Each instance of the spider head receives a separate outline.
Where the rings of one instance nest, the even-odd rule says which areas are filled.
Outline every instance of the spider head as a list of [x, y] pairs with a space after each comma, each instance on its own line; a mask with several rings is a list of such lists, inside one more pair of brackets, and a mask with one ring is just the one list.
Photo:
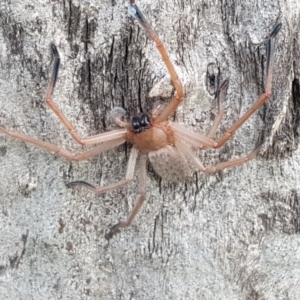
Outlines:
[[134, 133], [139, 133], [145, 130], [150, 128], [150, 119], [148, 115], [144, 113], [140, 116], [141, 117], [137, 116], [133, 117], [131, 122], [132, 128]]

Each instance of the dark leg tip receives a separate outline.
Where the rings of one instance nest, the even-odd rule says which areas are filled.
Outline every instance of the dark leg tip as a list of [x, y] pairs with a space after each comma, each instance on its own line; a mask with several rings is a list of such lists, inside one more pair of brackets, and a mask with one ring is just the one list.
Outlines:
[[215, 99], [217, 99], [217, 103], [219, 111], [220, 111], [222, 103], [221, 105], [221, 103], [224, 99], [221, 100], [220, 97], [221, 92], [224, 96], [227, 92], [227, 91], [229, 84], [229, 79], [227, 79], [223, 81], [221, 85], [218, 89], [215, 94]]
[[66, 183], [67, 187], [83, 186], [88, 187], [95, 189], [96, 188], [92, 185], [84, 181], [76, 181], [72, 182]]
[[274, 141], [283, 140], [285, 140], [287, 138], [286, 135], [278, 135], [274, 137]]
[[282, 26], [282, 23], [278, 23], [278, 25], [277, 23], [270, 34], [270, 38], [272, 38], [276, 37], [276, 36], [280, 30]]
[[54, 56], [59, 57], [59, 55], [56, 45], [53, 43], [51, 43], [51, 49]]
[[224, 80], [219, 89], [222, 90], [223, 89], [227, 89], [229, 85], [229, 79], [228, 78]]
[[258, 143], [258, 144], [253, 151], [253, 152], [258, 151], [259, 151], [259, 149], [263, 146], [264, 142], [265, 141], [262, 141]]
[[49, 91], [49, 95], [52, 95], [58, 76], [59, 69], [60, 65], [60, 57], [56, 46], [54, 45], [56, 44], [51, 43], [51, 50], [54, 57], [54, 63], [52, 75], [51, 79], [52, 83], [52, 87]]
[[68, 182], [70, 183], [65, 183], [68, 188], [71, 188], [75, 186], [74, 183], [75, 182]]
[[105, 234], [105, 239], [109, 241], [115, 234], [120, 233], [119, 224], [118, 222], [118, 224], [114, 225], [109, 232]]

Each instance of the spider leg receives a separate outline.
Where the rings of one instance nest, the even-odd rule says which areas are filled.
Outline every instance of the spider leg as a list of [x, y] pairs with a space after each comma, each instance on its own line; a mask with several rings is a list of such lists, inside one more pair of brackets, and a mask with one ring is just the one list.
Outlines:
[[172, 100], [165, 108], [157, 118], [155, 118], [155, 122], [158, 123], [166, 120], [176, 109], [181, 102], [184, 96], [181, 81], [180, 81], [172, 63], [167, 53], [163, 44], [155, 32], [150, 25], [145, 17], [142, 12], [136, 4], [134, 0], [130, 0], [129, 13], [137, 19], [137, 20], [144, 29], [152, 39], [155, 43], [157, 48], [160, 53], [163, 60], [168, 70], [177, 93], [175, 97]]
[[52, 74], [48, 89], [46, 95], [45, 103], [46, 101], [46, 103], [50, 108], [57, 116], [69, 132], [73, 139], [78, 143], [82, 145], [84, 145], [84, 143], [69, 120], [66, 117], [53, 102], [52, 97], [54, 88], [57, 81], [60, 63], [60, 57], [57, 49], [55, 45], [51, 43], [51, 48], [54, 59], [54, 62]]
[[[217, 104], [218, 108], [218, 113], [213, 123], [213, 125], [209, 132], [206, 136], [207, 137], [211, 139], [213, 139], [215, 135], [221, 121], [223, 117], [224, 113], [223, 103], [226, 97], [226, 95], [228, 87], [229, 82], [227, 78], [221, 85], [216, 93]], [[208, 147], [203, 145], [199, 147], [202, 151]]]
[[[71, 123], [67, 118], [59, 109], [53, 101], [52, 98], [53, 91], [57, 81], [60, 63], [60, 57], [57, 48], [54, 44], [51, 44], [51, 48], [54, 58], [54, 64], [51, 78], [48, 89], [46, 95], [46, 103], [50, 108], [57, 116], [69, 132], [73, 139], [78, 143], [82, 145], [101, 143], [103, 138], [104, 138], [103, 134], [98, 135], [91, 137], [85, 138], [81, 138]], [[126, 123], [124, 121], [121, 125], [119, 122], [119, 126]], [[123, 132], [125, 131], [119, 131], [121, 132], [119, 133]]]
[[205, 147], [214, 148], [217, 144], [217, 142], [216, 142], [210, 138], [193, 131], [185, 127], [180, 124], [173, 122], [170, 125], [176, 137], [187, 142], [193, 146], [198, 148]]
[[274, 59], [275, 45], [275, 38], [281, 28], [282, 24], [278, 23], [274, 28], [271, 33], [267, 42], [267, 64], [266, 62], [267, 75], [265, 88], [265, 92], [261, 95], [257, 101], [243, 116], [232, 125], [217, 142], [217, 145], [213, 148], [219, 148], [225, 144], [235, 132], [247, 119], [253, 115], [253, 113], [269, 99], [271, 94], [272, 78], [272, 71]]
[[173, 122], [169, 125], [172, 128], [175, 135], [178, 138], [187, 142], [196, 147], [201, 149], [212, 148], [216, 147], [217, 143], [212, 139], [222, 119], [223, 115], [223, 102], [226, 96], [229, 81], [225, 80], [217, 92], [216, 96], [217, 100], [218, 110], [218, 114], [208, 135], [206, 136], [200, 134], [186, 128], [178, 123]]
[[122, 129], [118, 129], [103, 133], [93, 136], [88, 137], [81, 140], [84, 142], [84, 145], [92, 145], [102, 143], [110, 140], [114, 138], [125, 138], [127, 131], [127, 129], [123, 128]]
[[193, 151], [180, 141], [175, 141], [175, 144], [178, 149], [185, 155], [186, 155], [195, 166], [198, 169], [203, 172], [208, 173], [212, 173], [228, 168], [240, 165], [253, 159], [257, 156], [262, 145], [263, 144], [261, 144], [254, 149], [248, 156], [237, 159], [230, 161], [218, 164], [214, 166], [209, 167], [205, 167], [195, 154], [194, 155]]
[[195, 147], [202, 149], [207, 147], [212, 148], [219, 148], [225, 144], [228, 140], [241, 125], [264, 103], [268, 100], [271, 94], [272, 72], [275, 48], [275, 38], [281, 27], [281, 22], [274, 27], [274, 28], [269, 37], [267, 45], [267, 75], [265, 91], [251, 108], [238, 120], [234, 123], [232, 127], [228, 129], [220, 139], [216, 142], [211, 139], [215, 132], [222, 118], [223, 112], [222, 102], [227, 90], [228, 81], [226, 81], [221, 85], [219, 95], [219, 113], [216, 119], [210, 132], [206, 137], [186, 128], [179, 124], [175, 123], [171, 123], [170, 126], [173, 129], [175, 136], [181, 140], [185, 141]]
[[[52, 144], [37, 140], [17, 132], [7, 130], [0, 126], [0, 131], [7, 135], [38, 147], [46, 150], [55, 152], [58, 155], [70, 160], [78, 161], [87, 159], [116, 147], [122, 144], [126, 141], [125, 137], [126, 129], [121, 129], [101, 134], [97, 136], [98, 142], [101, 138], [101, 144], [95, 148], [91, 149], [79, 154], [74, 155], [70, 152], [62, 148]], [[120, 134], [120, 130], [123, 130], [122, 134]]]
[[223, 103], [226, 97], [229, 81], [227, 78], [221, 85], [218, 90], [216, 94], [217, 104], [218, 108], [218, 112], [217, 116], [214, 121], [213, 125], [209, 132], [206, 136], [209, 138], [213, 138], [222, 119], [224, 114]]
[[[127, 130], [126, 128], [119, 129], [89, 137], [85, 138], [80, 138], [78, 134], [70, 122], [58, 108], [54, 103], [52, 99], [53, 90], [57, 81], [59, 68], [60, 64], [60, 59], [58, 51], [55, 45], [51, 43], [51, 47], [54, 58], [54, 63], [53, 70], [49, 86], [46, 95], [46, 103], [58, 117], [59, 119], [68, 130], [75, 141], [82, 145], [90, 145], [103, 143], [107, 143], [107, 145], [101, 145], [91, 150], [89, 150], [81, 154], [75, 155], [57, 146], [34, 139], [22, 134], [15, 132], [7, 130], [5, 128], [0, 126], [0, 131], [10, 136], [44, 149], [53, 152], [70, 160], [82, 160], [96, 155], [113, 148], [125, 142], [125, 137]], [[127, 124], [124, 121], [121, 125]]]
[[135, 217], [142, 206], [146, 198], [146, 167], [147, 155], [143, 155], [141, 156], [140, 165], [140, 172], [139, 176], [140, 180], [140, 195], [138, 201], [135, 205], [128, 217], [126, 221], [121, 221], [112, 227], [110, 231], [104, 237], [108, 240], [112, 238], [114, 234], [118, 233], [119, 232], [119, 228], [122, 228], [130, 226]]
[[77, 181], [66, 184], [70, 187], [81, 186], [91, 190], [96, 193], [105, 193], [111, 191], [115, 189], [124, 187], [125, 186], [133, 179], [136, 162], [139, 150], [133, 147], [131, 150], [130, 155], [128, 162], [126, 174], [124, 179], [116, 183], [111, 184], [103, 187], [97, 188], [90, 184], [84, 181]]

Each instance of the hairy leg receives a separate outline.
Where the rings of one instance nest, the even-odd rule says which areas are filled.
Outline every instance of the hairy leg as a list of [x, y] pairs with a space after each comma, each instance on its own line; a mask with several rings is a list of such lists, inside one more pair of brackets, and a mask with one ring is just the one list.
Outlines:
[[[54, 64], [51, 78], [48, 89], [46, 95], [46, 100], [45, 100], [47, 104], [50, 108], [57, 116], [62, 123], [69, 132], [73, 139], [78, 143], [82, 145], [89, 145], [99, 143], [101, 143], [103, 138], [106, 134], [95, 135], [95, 136], [85, 138], [81, 138], [71, 123], [63, 113], [59, 109], [53, 101], [52, 97], [55, 85], [57, 81], [60, 64], [60, 57], [57, 48], [54, 44], [51, 44], [51, 48], [54, 58]], [[117, 118], [117, 123], [122, 126], [128, 123], [122, 122]], [[126, 132], [126, 129], [119, 129], [120, 133]], [[107, 135], [111, 133], [106, 133]]]
[[175, 97], [172, 100], [156, 118], [155, 121], [157, 123], [164, 121], [175, 111], [182, 100], [184, 95], [183, 92], [181, 81], [180, 81], [172, 63], [165, 49], [163, 44], [155, 32], [150, 25], [140, 9], [135, 3], [136, 2], [132, 0], [130, 1], [129, 12], [130, 14], [135, 17], [140, 24], [152, 39], [155, 43], [157, 48], [160, 53], [163, 60], [168, 70], [177, 93]]
[[146, 198], [146, 167], [147, 155], [143, 155], [141, 156], [140, 165], [140, 172], [139, 176], [140, 180], [140, 195], [138, 201], [132, 210], [128, 217], [126, 221], [121, 221], [112, 227], [112, 228], [105, 236], [107, 240], [108, 240], [113, 237], [114, 234], [118, 233], [120, 228], [122, 228], [130, 226], [135, 217], [142, 206]]
[[245, 121], [252, 116], [254, 112], [255, 112], [269, 99], [271, 94], [272, 78], [272, 73], [274, 57], [275, 47], [275, 39], [277, 35], [281, 28], [282, 24], [280, 23], [275, 26], [270, 34], [269, 38], [267, 42], [267, 62], [266, 67], [267, 71], [267, 75], [265, 88], [265, 92], [261, 95], [257, 101], [244, 115], [231, 126], [217, 142], [217, 145], [213, 148], [219, 148], [223, 146], [231, 137], [240, 126], [242, 126]]
[[[37, 140], [17, 132], [7, 130], [0, 126], [0, 131], [5, 134], [12, 137], [46, 150], [48, 151], [52, 151], [58, 155], [70, 160], [78, 161], [87, 159], [104, 152], [114, 148], [122, 144], [126, 141], [125, 137], [126, 129], [121, 129], [101, 134], [97, 136], [97, 142], [102, 144], [92, 149], [79, 154], [74, 155], [70, 152], [62, 148], [52, 144]], [[91, 137], [92, 140], [96, 139]]]
[[176, 137], [187, 142], [195, 147], [200, 148], [204, 146], [206, 147], [213, 148], [217, 145], [217, 142], [216, 142], [210, 138], [193, 131], [187, 128], [180, 124], [174, 122], [173, 124], [173, 122], [169, 124], [174, 133]]
[[218, 127], [223, 117], [224, 113], [223, 105], [224, 101], [225, 100], [229, 82], [227, 78], [221, 85], [217, 92], [216, 99], [217, 99], [218, 113], [216, 118], [211, 129], [207, 135], [208, 138], [214, 138], [215, 135]]
[[257, 156], [262, 145], [263, 144], [261, 144], [252, 151], [248, 156], [237, 159], [230, 161], [218, 164], [214, 166], [209, 167], [205, 167], [203, 164], [192, 150], [183, 143], [183, 142], [179, 140], [175, 142], [176, 147], [192, 162], [197, 169], [203, 172], [208, 173], [212, 173], [228, 168], [240, 165], [253, 159]]
[[126, 174], [124, 179], [116, 183], [115, 183], [105, 186], [97, 188], [90, 184], [84, 181], [77, 181], [69, 183], [68, 184], [69, 187], [82, 186], [96, 193], [105, 193], [113, 190], [119, 188], [121, 188], [127, 185], [132, 179], [134, 175], [134, 171], [139, 150], [133, 147], [131, 150], [129, 159], [128, 161]]

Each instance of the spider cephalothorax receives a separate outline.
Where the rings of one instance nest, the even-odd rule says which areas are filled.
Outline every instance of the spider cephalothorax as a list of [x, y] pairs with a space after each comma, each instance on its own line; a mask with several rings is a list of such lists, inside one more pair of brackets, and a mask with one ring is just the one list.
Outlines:
[[146, 154], [152, 151], [158, 150], [167, 146], [168, 145], [174, 145], [174, 136], [173, 132], [170, 127], [169, 122], [165, 121], [166, 122], [157, 123], [153, 122], [145, 113], [138, 120], [141, 122], [135, 121], [135, 125], [139, 124], [139, 128], [134, 128], [132, 123], [132, 128], [133, 129], [129, 128], [126, 136], [126, 140], [131, 143], [139, 150]]
[[140, 194], [139, 199], [126, 221], [120, 221], [110, 230], [106, 237], [111, 238], [119, 229], [130, 225], [145, 200], [146, 190], [146, 163], [148, 158], [157, 173], [167, 180], [172, 181], [179, 181], [189, 174], [191, 164], [195, 169], [208, 173], [215, 172], [230, 167], [239, 165], [256, 157], [260, 147], [256, 147], [250, 155], [234, 160], [218, 164], [211, 167], [205, 167], [195, 154], [192, 149], [219, 148], [224, 145], [240, 126], [264, 103], [269, 99], [271, 92], [273, 59], [275, 46], [275, 38], [281, 27], [281, 24], [277, 24], [270, 34], [267, 43], [267, 68], [265, 91], [247, 112], [239, 119], [222, 135], [220, 139], [215, 141], [214, 137], [223, 115], [223, 101], [226, 95], [228, 80], [223, 81], [216, 94], [218, 106], [218, 114], [209, 133], [205, 136], [188, 129], [178, 123], [167, 121], [168, 117], [176, 110], [184, 97], [181, 83], [162, 43], [136, 4], [134, 0], [130, 0], [129, 11], [137, 20], [155, 43], [167, 68], [176, 91], [174, 97], [166, 107], [157, 107], [151, 115], [144, 113], [132, 118], [131, 122], [122, 121], [125, 111], [121, 108], [115, 108], [110, 115], [121, 128], [108, 132], [85, 138], [81, 138], [71, 123], [58, 108], [52, 100], [52, 96], [58, 73], [60, 62], [59, 54], [55, 45], [51, 45], [52, 52], [55, 59], [53, 71], [46, 97], [46, 102], [67, 129], [75, 141], [82, 145], [98, 145], [97, 147], [75, 155], [57, 146], [34, 139], [16, 132], [10, 131], [1, 126], [0, 129], [3, 133], [39, 147], [54, 152], [67, 159], [78, 161], [90, 158], [127, 142], [132, 144], [125, 178], [118, 182], [103, 187], [97, 188], [90, 184], [83, 181], [71, 182], [69, 186], [83, 186], [97, 193], [102, 193], [126, 186], [133, 178], [138, 155], [140, 155]]

